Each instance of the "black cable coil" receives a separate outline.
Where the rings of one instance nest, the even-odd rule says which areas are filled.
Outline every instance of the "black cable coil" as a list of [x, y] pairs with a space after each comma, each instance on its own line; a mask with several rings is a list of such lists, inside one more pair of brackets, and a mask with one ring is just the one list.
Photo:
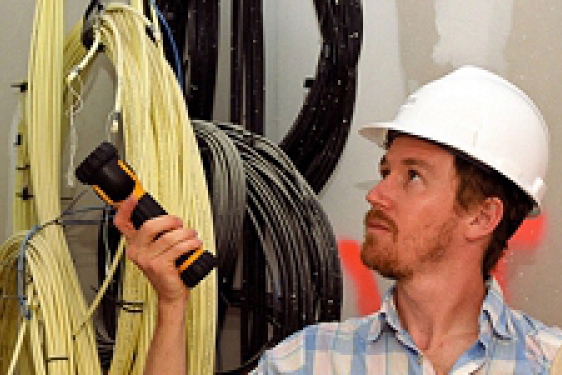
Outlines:
[[301, 110], [292, 128], [281, 142], [280, 146], [294, 162], [315, 192], [320, 192], [335, 168], [345, 145], [351, 124], [356, 96], [357, 68], [362, 43], [362, 8], [359, 0], [314, 0], [315, 7], [323, 41], [315, 78]]
[[[316, 193], [320, 192], [332, 174], [342, 153], [348, 137], [355, 105], [357, 80], [357, 67], [361, 49], [363, 29], [361, 0], [313, 0], [319, 25], [322, 43], [316, 74], [311, 83], [306, 99], [291, 129], [280, 143], [281, 147], [291, 159]], [[189, 72], [187, 98], [190, 117], [197, 119], [212, 120], [217, 68], [219, 33], [219, 0], [191, 0], [184, 2], [176, 0], [158, 0], [157, 4], [165, 10], [174, 36], [178, 36], [178, 49], [182, 57], [186, 56]], [[262, 0], [235, 0], [231, 2], [230, 111], [230, 122], [242, 125], [253, 133], [265, 135], [265, 72], [263, 14]], [[182, 47], [186, 29], [188, 50], [186, 55]], [[167, 56], [171, 56], [170, 47], [167, 47]]]
[[[193, 124], [206, 168], [214, 216], [219, 264], [219, 348], [217, 365], [221, 373], [232, 373], [253, 367], [263, 351], [304, 326], [320, 321], [339, 320], [342, 295], [342, 278], [335, 237], [329, 222], [314, 192], [282, 150], [266, 138], [233, 124], [204, 122], [193, 120]], [[239, 321], [241, 365], [234, 370], [222, 371], [221, 338], [225, 329], [225, 319], [232, 308], [239, 312]], [[222, 217], [228, 211], [227, 217]]]

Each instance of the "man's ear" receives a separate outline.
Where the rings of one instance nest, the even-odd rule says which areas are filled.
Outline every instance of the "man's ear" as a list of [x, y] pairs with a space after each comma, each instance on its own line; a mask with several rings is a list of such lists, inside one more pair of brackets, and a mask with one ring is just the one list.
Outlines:
[[477, 205], [470, 210], [468, 227], [466, 234], [467, 239], [472, 240], [476, 240], [491, 234], [499, 224], [503, 217], [504, 213], [504, 206], [502, 201], [496, 197], [487, 197], [482, 203]]

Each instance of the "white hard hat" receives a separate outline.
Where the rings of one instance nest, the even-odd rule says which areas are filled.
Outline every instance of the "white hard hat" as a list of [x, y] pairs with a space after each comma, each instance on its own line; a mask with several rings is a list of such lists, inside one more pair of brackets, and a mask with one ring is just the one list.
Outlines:
[[548, 163], [549, 134], [542, 115], [534, 103], [525, 93], [503, 78], [486, 70], [472, 66], [464, 66], [441, 78], [423, 86], [411, 94], [393, 121], [369, 125], [359, 130], [360, 134], [384, 147], [388, 130], [394, 130], [446, 145], [458, 150], [499, 172], [517, 185], [532, 198], [535, 204], [534, 214], [538, 213], [546, 188], [544, 180]]

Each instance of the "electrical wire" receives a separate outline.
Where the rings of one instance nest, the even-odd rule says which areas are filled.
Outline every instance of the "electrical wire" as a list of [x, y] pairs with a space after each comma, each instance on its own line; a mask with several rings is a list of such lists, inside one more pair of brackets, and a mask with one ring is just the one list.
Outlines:
[[[136, 169], [143, 182], [168, 210], [184, 218], [186, 224], [196, 228], [209, 251], [214, 252], [214, 236], [207, 189], [195, 138], [185, 111], [185, 103], [174, 73], [164, 59], [158, 27], [143, 15], [141, 2], [101, 6], [93, 0], [90, 50], [84, 49], [80, 22], [63, 43], [63, 2], [47, 2], [39, 0], [30, 49], [29, 88], [25, 95], [25, 113], [19, 126], [18, 165], [30, 165], [16, 172], [16, 191], [20, 191], [14, 214], [15, 228], [37, 228], [31, 232], [25, 230], [15, 233], [0, 250], [0, 279], [2, 283], [0, 306], [1, 321], [0, 372], [17, 371], [22, 373], [101, 374], [96, 341], [104, 333], [93, 329], [92, 316], [105, 290], [105, 283], [100, 288], [93, 304], [87, 309], [62, 228], [49, 218], [61, 217], [60, 166], [63, 140], [70, 132], [68, 120], [62, 117], [62, 108], [66, 103], [69, 107], [81, 98], [63, 92], [64, 82], [70, 85], [87, 76], [91, 63], [100, 51], [106, 52], [116, 70], [115, 103], [110, 119], [109, 135], [123, 131], [127, 159]], [[141, 374], [155, 321], [155, 297], [147, 281], [133, 265], [125, 261], [122, 302], [115, 342], [105, 341], [114, 345], [109, 374]], [[212, 274], [194, 290], [188, 308], [187, 334], [191, 344], [188, 351], [189, 373], [206, 374], [213, 372], [216, 317], [216, 280]], [[14, 288], [17, 274], [26, 290]], [[120, 262], [117, 254], [113, 262]]]
[[[320, 192], [331, 175], [337, 164], [345, 146], [353, 117], [357, 86], [357, 66], [360, 54], [363, 29], [361, 0], [313, 0], [322, 40], [315, 78], [306, 80], [309, 90], [301, 109], [291, 128], [280, 143], [281, 148], [288, 154], [315, 192]], [[230, 122], [242, 125], [253, 133], [265, 135], [265, 56], [262, 0], [233, 0], [231, 4], [230, 67]], [[187, 92], [188, 106], [193, 118], [212, 120], [217, 61], [216, 46], [218, 42], [217, 1], [201, 0], [192, 0], [186, 3], [172, 0], [161, 0], [157, 3], [167, 10], [168, 18], [174, 22], [174, 35], [180, 39], [187, 33], [188, 88]]]
[[[239, 126], [226, 123], [216, 123], [194, 120], [193, 123], [205, 163], [217, 230], [217, 252], [219, 259], [219, 325], [217, 363], [217, 373], [238, 374], [255, 366], [263, 350], [277, 343], [290, 334], [314, 322], [340, 319], [342, 283], [335, 238], [327, 218], [315, 194], [288, 157], [272, 142]], [[241, 353], [239, 364], [234, 366], [223, 359], [222, 349], [231, 345], [223, 335], [228, 329], [225, 322], [226, 316], [235, 309], [239, 311], [238, 327]], [[230, 233], [230, 226], [243, 227], [244, 238], [234, 237], [234, 245], [227, 243], [235, 233]], [[231, 216], [222, 220], [227, 211]], [[233, 203], [227, 202], [232, 197]]]
[[218, 58], [219, 4], [219, 0], [191, 0], [185, 5], [179, 5], [187, 8], [187, 21], [183, 26], [187, 33], [187, 69], [189, 73], [186, 97], [190, 117], [194, 119], [211, 120], [213, 116]]
[[322, 40], [322, 46], [315, 77], [299, 114], [293, 126], [280, 143], [280, 147], [286, 152], [310, 184], [315, 192], [319, 193], [333, 172], [345, 145], [349, 131], [353, 114], [356, 93], [357, 75], [357, 68], [362, 38], [362, 8], [359, 0], [344, 0], [336, 2], [331, 0], [313, 0], [319, 22]]
[[[160, 45], [161, 38], [154, 28], [145, 33], [151, 22], [138, 11], [133, 11], [125, 5], [109, 4], [99, 16], [94, 32], [99, 32], [106, 54], [115, 65], [122, 87], [122, 107], [115, 107], [122, 115], [125, 155], [145, 185], [162, 203], [171, 212], [178, 213], [186, 219], [187, 224], [197, 229], [205, 244], [210, 250], [214, 251], [213, 228], [207, 193], [200, 155], [188, 120], [182, 93], [171, 69], [165, 61]], [[141, 315], [133, 309], [120, 310], [117, 336], [115, 344], [116, 354], [113, 359], [110, 373], [142, 372], [143, 355], [148, 348], [154, 321], [154, 298], [144, 278], [127, 262], [124, 273], [123, 300], [131, 302], [144, 301]], [[188, 339], [190, 343], [188, 354], [189, 372], [201, 374], [212, 372], [214, 360], [214, 340], [216, 305], [216, 281], [210, 276], [192, 292], [188, 317]], [[136, 347], [130, 343], [138, 343]]]
[[[16, 190], [21, 192], [15, 199], [25, 201], [14, 205], [21, 213], [14, 213], [15, 223], [12, 228], [31, 228], [61, 214], [59, 189], [60, 171], [60, 147], [62, 135], [58, 126], [61, 122], [62, 112], [63, 7], [61, 1], [37, 1], [31, 40], [24, 114], [19, 131], [22, 141], [17, 151], [19, 161], [25, 163], [25, 169], [18, 170], [17, 185]], [[33, 320], [37, 315], [42, 325], [40, 338], [35, 327], [31, 323], [17, 366], [33, 373], [42, 373], [44, 369], [52, 373], [65, 374], [75, 373], [94, 374], [100, 367], [89, 358], [96, 360], [96, 349], [90, 324], [78, 335], [74, 337], [69, 333], [85, 312], [85, 303], [69, 251], [61, 228], [55, 225], [43, 228], [40, 235], [34, 235], [31, 248], [41, 248], [40, 254], [34, 251], [26, 252], [25, 270], [29, 267], [29, 273], [33, 274], [40, 310], [28, 317]], [[48, 281], [41, 277], [45, 270], [53, 273]], [[10, 322], [16, 326], [21, 325], [26, 316]], [[45, 349], [44, 363], [36, 354]], [[34, 298], [23, 299], [20, 294], [20, 303], [27, 304]], [[46, 261], [49, 267], [33, 267]], [[28, 306], [22, 306], [22, 312], [30, 311]], [[64, 329], [56, 329], [59, 323], [65, 325]], [[48, 319], [55, 315], [58, 323]], [[2, 252], [7, 252], [8, 244]]]
[[174, 71], [178, 80], [178, 82], [184, 91], [185, 79], [183, 73], [183, 65], [182, 58], [180, 54], [174, 38], [172, 30], [165, 17], [153, 1], [153, 6], [157, 13], [159, 22], [163, 27], [165, 31], [164, 35], [167, 36], [166, 45], [171, 47], [170, 52], [171, 57], [168, 57], [168, 60], [173, 62]]

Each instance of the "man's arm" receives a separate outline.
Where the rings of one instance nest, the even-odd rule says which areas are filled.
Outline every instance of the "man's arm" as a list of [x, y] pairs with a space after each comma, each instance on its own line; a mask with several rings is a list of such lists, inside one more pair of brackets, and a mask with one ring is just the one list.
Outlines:
[[128, 241], [127, 257], [138, 266], [153, 286], [157, 295], [158, 305], [158, 314], [157, 323], [145, 365], [145, 374], [171, 374], [186, 375], [186, 328], [185, 324], [186, 306], [189, 295], [189, 290], [184, 284], [175, 265], [175, 260], [188, 251], [201, 247], [202, 243], [197, 237], [197, 233], [193, 230], [185, 229], [180, 219], [172, 216], [160, 216], [145, 222], [139, 230], [135, 229], [130, 219], [132, 213], [137, 203], [135, 198], [129, 198], [121, 204], [115, 216], [114, 223]]
[[160, 374], [177, 374], [185, 375], [187, 366], [186, 361], [186, 352], [185, 305], [178, 304], [177, 306], [165, 304], [159, 302], [157, 323], [147, 357], [145, 365], [145, 375]]

